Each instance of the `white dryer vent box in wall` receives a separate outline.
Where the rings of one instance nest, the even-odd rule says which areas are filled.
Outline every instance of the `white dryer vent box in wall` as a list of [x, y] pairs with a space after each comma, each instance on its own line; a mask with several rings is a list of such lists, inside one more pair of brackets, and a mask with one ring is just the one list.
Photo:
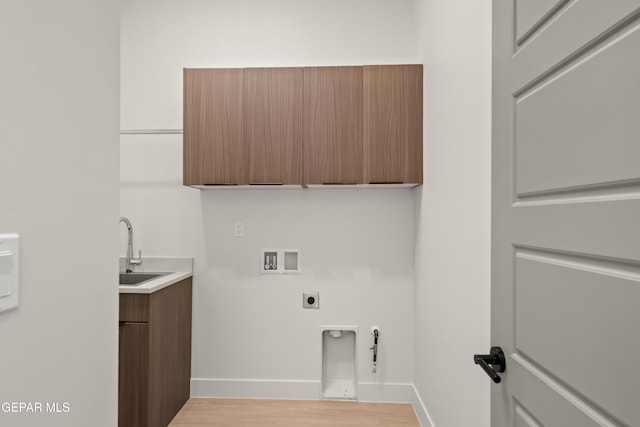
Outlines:
[[263, 274], [301, 274], [301, 268], [300, 249], [261, 249], [260, 272]]
[[0, 313], [18, 307], [19, 261], [19, 236], [16, 234], [0, 234]]

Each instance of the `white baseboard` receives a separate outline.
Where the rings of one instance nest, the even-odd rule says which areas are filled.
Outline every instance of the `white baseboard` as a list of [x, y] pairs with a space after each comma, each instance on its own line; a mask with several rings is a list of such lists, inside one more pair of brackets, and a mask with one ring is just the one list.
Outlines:
[[[320, 381], [290, 380], [260, 380], [191, 378], [191, 397], [220, 398], [246, 398], [269, 399], [318, 400], [320, 396]], [[415, 389], [412, 384], [384, 383], [359, 383], [357, 400], [367, 402], [401, 402], [410, 403], [414, 402]]]
[[225, 379], [191, 378], [191, 397], [220, 398], [244, 398], [267, 399], [282, 399], [311, 400], [318, 399], [320, 394], [320, 381], [282, 380], [257, 380], [235, 379]]
[[414, 409], [422, 427], [435, 427], [431, 418], [417, 390], [414, 385], [412, 385], [413, 395], [412, 401]]
[[358, 386], [358, 401], [367, 402], [405, 403], [412, 403], [413, 393], [413, 388], [412, 384], [400, 383], [369, 383], [361, 382]]

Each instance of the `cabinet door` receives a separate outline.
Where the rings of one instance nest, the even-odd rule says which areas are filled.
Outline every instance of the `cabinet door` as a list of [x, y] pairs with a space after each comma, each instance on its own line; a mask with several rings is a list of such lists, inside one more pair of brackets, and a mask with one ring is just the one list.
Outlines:
[[391, 65], [387, 66], [365, 66], [363, 72], [363, 125], [364, 167], [365, 183], [422, 183], [422, 65]]
[[184, 118], [184, 158], [184, 185], [231, 184], [245, 184], [247, 173], [245, 165], [245, 155], [242, 145], [242, 113], [243, 69], [184, 69]]
[[190, 394], [191, 364], [192, 289], [192, 278], [187, 278], [177, 283], [157, 291], [151, 294], [149, 342], [150, 353], [149, 362], [149, 387], [150, 427], [161, 426], [167, 426], [189, 398]]
[[149, 329], [147, 323], [130, 323], [122, 322], [119, 328], [119, 360], [118, 409], [118, 427], [148, 427], [148, 353]]
[[244, 69], [244, 113], [243, 117], [244, 129], [244, 144], [247, 148], [249, 168], [249, 184], [300, 184], [302, 179], [302, 68], [277, 68], [261, 69]]
[[317, 67], [304, 69], [304, 184], [350, 184], [363, 183], [362, 108], [362, 92], [363, 72], [362, 67]]

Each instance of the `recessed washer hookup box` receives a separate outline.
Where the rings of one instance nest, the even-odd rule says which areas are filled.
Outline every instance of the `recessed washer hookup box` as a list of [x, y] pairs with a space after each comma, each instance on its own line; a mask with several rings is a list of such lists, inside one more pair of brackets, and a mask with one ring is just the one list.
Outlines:
[[6, 311], [10, 310], [18, 306], [19, 264], [19, 236], [16, 234], [0, 234], [0, 313]]

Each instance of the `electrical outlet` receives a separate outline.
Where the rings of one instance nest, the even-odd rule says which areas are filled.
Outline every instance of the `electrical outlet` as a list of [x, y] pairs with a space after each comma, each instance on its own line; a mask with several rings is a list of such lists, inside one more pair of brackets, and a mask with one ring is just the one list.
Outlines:
[[242, 222], [235, 222], [234, 225], [234, 237], [238, 238], [242, 238], [245, 237], [245, 232], [244, 223]]
[[311, 291], [313, 292], [303, 292], [303, 308], [306, 308], [319, 309], [319, 292], [315, 291]]

